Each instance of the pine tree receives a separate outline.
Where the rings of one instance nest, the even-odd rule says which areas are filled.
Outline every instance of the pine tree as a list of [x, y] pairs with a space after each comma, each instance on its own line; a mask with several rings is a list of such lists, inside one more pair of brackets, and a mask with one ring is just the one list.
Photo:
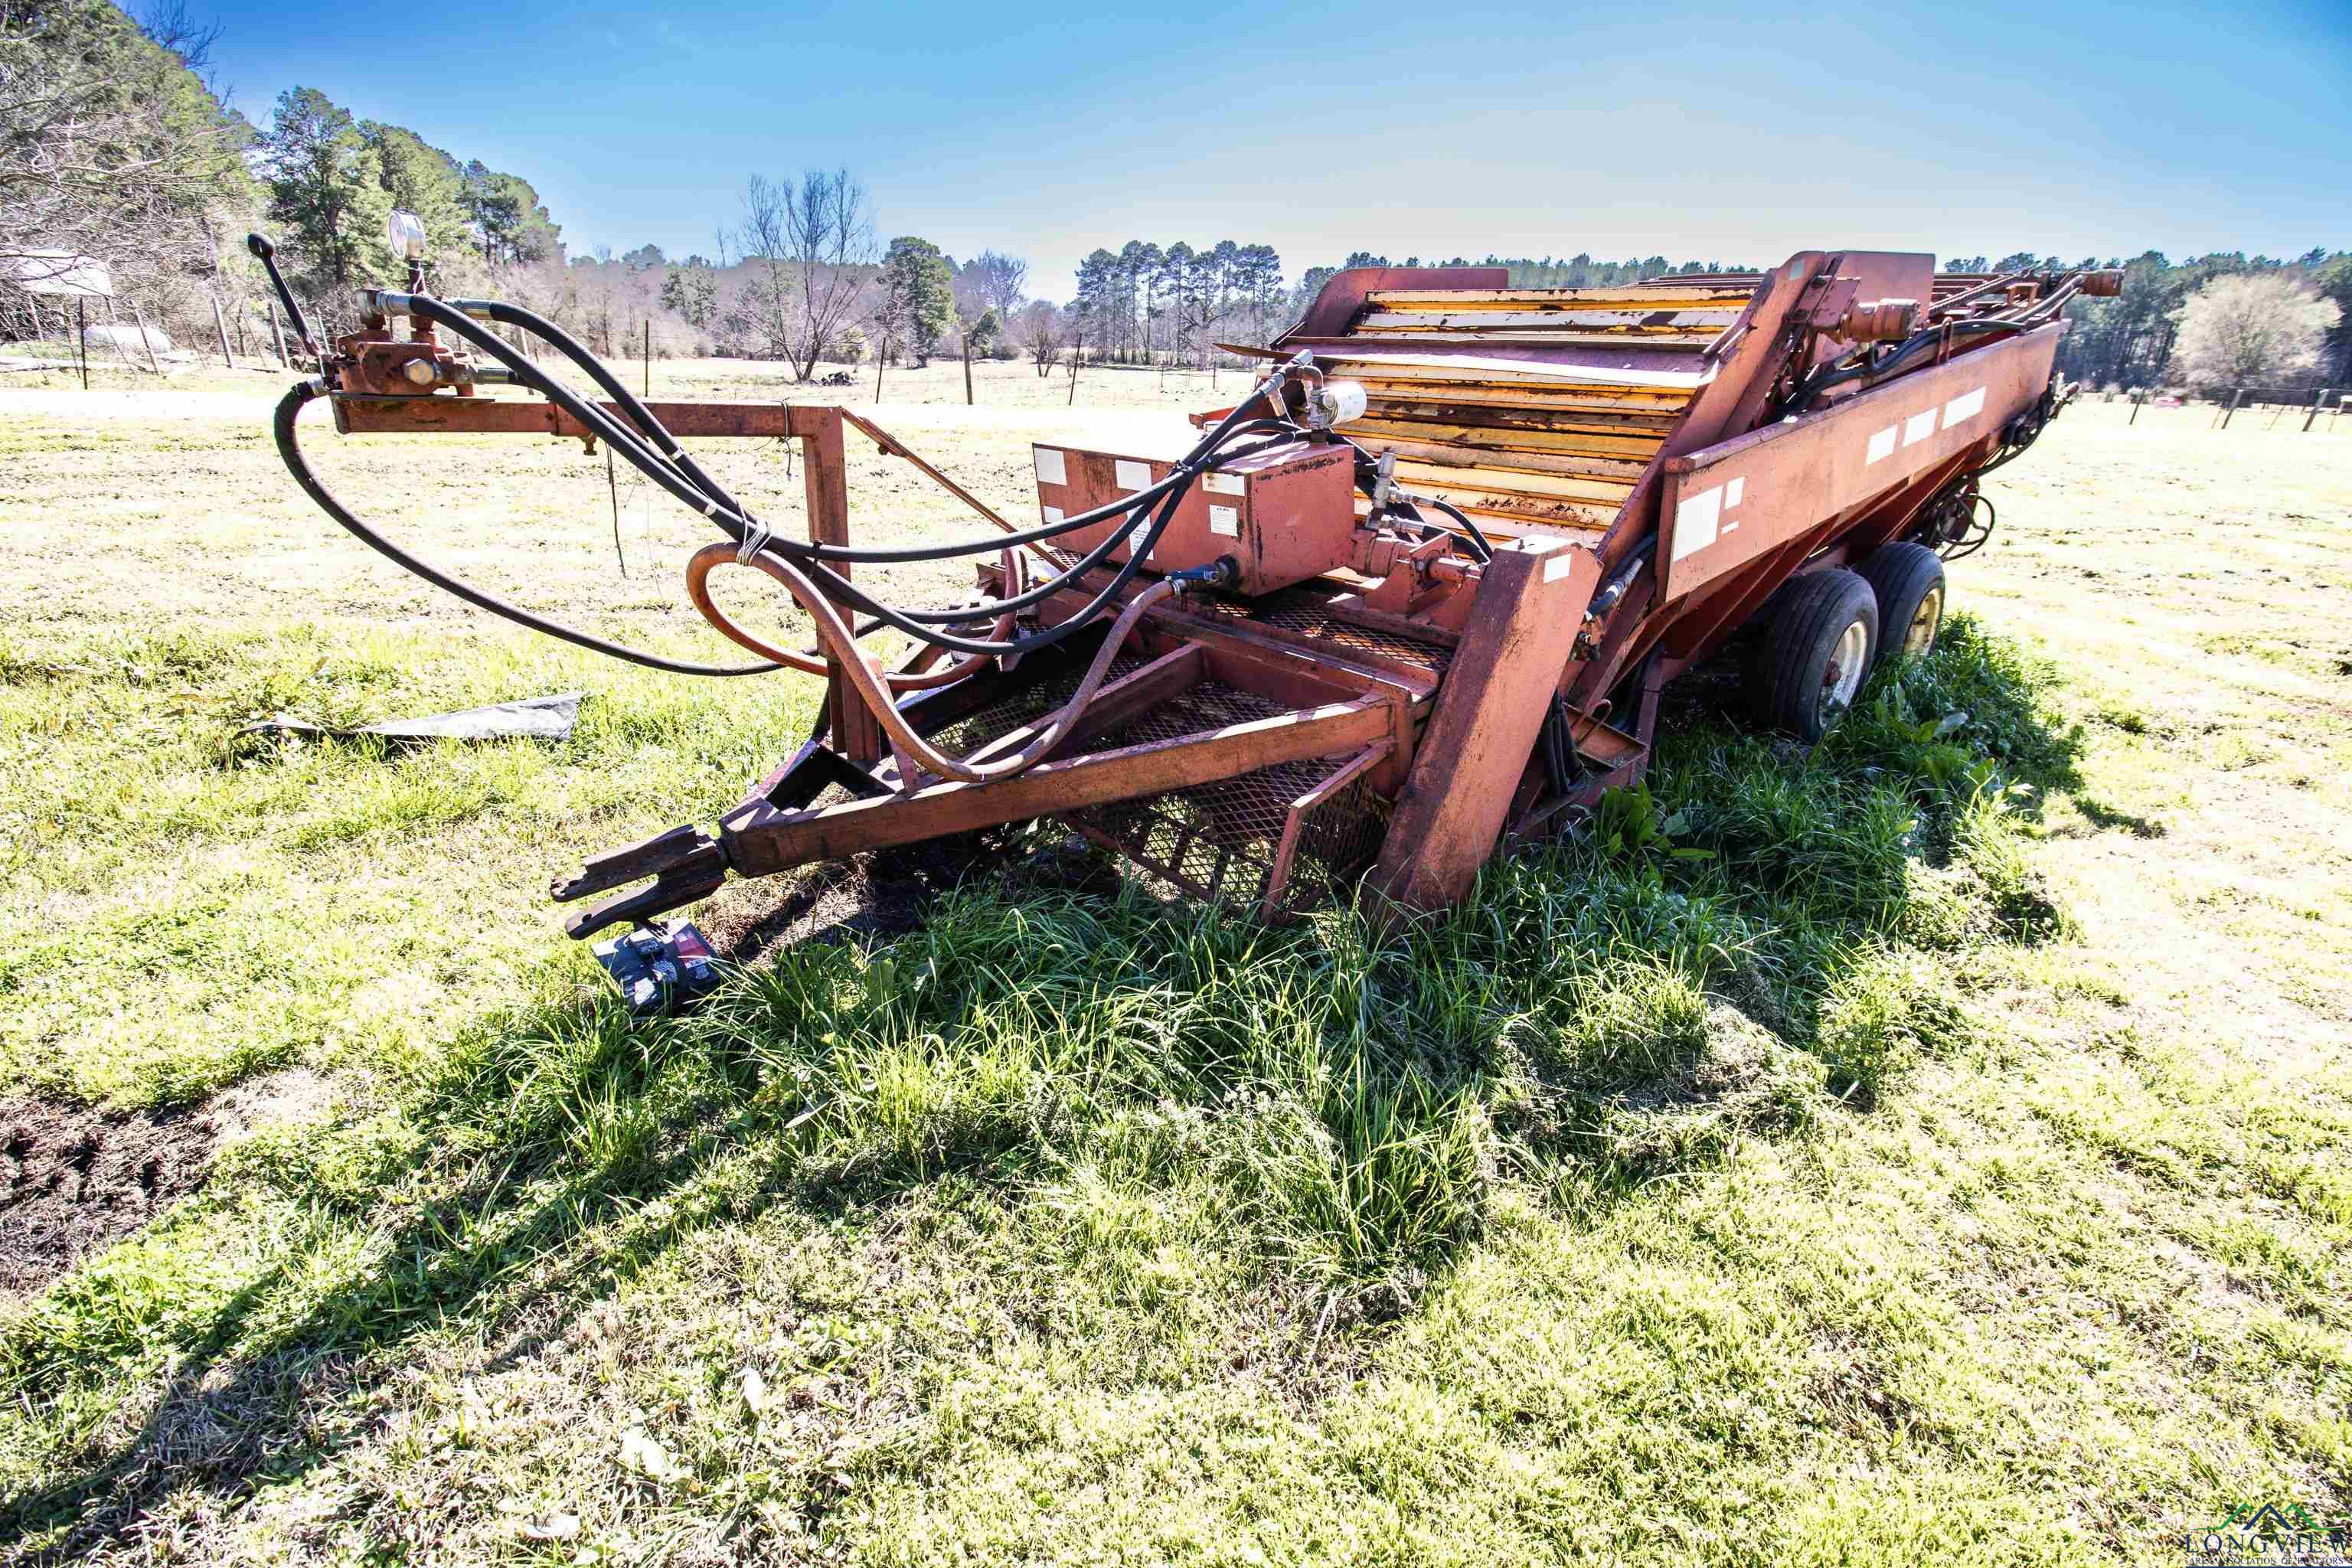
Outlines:
[[260, 137], [259, 147], [270, 177], [270, 216], [287, 226], [315, 274], [337, 285], [347, 285], [364, 276], [388, 275], [393, 265], [383, 226], [393, 202], [381, 183], [381, 162], [349, 114], [313, 88], [293, 88], [279, 95], [271, 129]]
[[953, 271], [937, 246], [915, 237], [901, 237], [891, 240], [883, 262], [882, 278], [884, 295], [881, 315], [887, 324], [887, 335], [901, 342], [916, 356], [918, 369], [924, 365], [953, 321]]
[[456, 160], [404, 127], [370, 121], [360, 124], [360, 133], [377, 161], [378, 180], [394, 206], [417, 216], [425, 228], [429, 255], [445, 260], [476, 249], [461, 198], [464, 175]]

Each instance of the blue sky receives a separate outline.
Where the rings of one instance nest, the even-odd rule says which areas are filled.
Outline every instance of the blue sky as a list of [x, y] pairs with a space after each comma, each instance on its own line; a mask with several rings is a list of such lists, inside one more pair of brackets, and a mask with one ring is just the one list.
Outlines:
[[921, 234], [960, 258], [992, 246], [1029, 258], [1033, 293], [1066, 298], [1079, 257], [1128, 239], [1270, 242], [1292, 275], [1360, 247], [1391, 254], [1665, 256], [1768, 263], [1806, 246], [2110, 255], [2352, 247], [2352, 4], [2232, 8], [1966, 0], [1832, 16], [1794, 8], [1401, 6], [1193, 5], [1160, 15], [867, 3], [740, 13], [698, 4], [648, 10], [359, 4], [289, 9], [235, 0], [220, 7], [215, 73], [257, 122], [286, 86], [315, 86], [359, 115], [406, 124], [436, 145], [532, 180], [574, 249], [656, 242], [670, 255], [711, 251], [713, 226], [735, 219], [744, 178], [842, 163], [867, 182], [883, 235]]

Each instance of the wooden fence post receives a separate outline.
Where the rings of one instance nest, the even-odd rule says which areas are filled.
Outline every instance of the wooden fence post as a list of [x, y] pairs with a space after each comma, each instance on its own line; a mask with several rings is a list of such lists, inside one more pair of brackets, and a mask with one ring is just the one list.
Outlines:
[[226, 320], [218, 299], [216, 295], [211, 300], [224, 360], [225, 367], [235, 369], [235, 363], [230, 349], [228, 335], [226, 327]]
[[2227, 428], [2231, 419], [2242, 403], [2246, 390], [2242, 386], [2233, 394], [2233, 397], [2219, 421], [2219, 428], [2223, 429]]
[[2317, 414], [2325, 403], [2329, 389], [2322, 388], [2315, 393], [2311, 408], [2302, 427], [2303, 432], [2309, 432], [2312, 428]]
[[89, 372], [87, 352], [86, 302], [83, 296], [76, 295], [76, 340], [79, 362], [81, 380], [84, 391], [89, 391]]

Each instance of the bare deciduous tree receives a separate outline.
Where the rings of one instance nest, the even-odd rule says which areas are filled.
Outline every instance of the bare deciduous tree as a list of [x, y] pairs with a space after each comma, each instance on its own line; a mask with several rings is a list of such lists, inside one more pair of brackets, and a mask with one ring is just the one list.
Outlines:
[[[236, 128], [178, 59], [139, 33], [113, 7], [90, 0], [37, 5], [0, 3], [0, 258], [60, 249], [104, 258], [115, 267], [118, 288], [159, 287], [206, 266], [201, 216], [210, 208], [246, 195]], [[177, 47], [200, 49], [205, 41], [184, 37]]]
[[185, 68], [201, 73], [210, 64], [213, 48], [224, 31], [218, 21], [205, 22], [192, 16], [184, 0], [152, 0], [136, 13], [137, 26], [159, 47], [177, 56]]
[[2328, 331], [2336, 324], [2341, 312], [2336, 302], [2317, 297], [2307, 284], [2283, 273], [2237, 275], [2216, 279], [2194, 294], [2179, 312], [2171, 374], [2195, 386], [2231, 387], [2289, 377], [2315, 364]]
[[869, 200], [863, 184], [845, 170], [807, 173], [797, 184], [752, 176], [745, 194], [745, 220], [732, 235], [733, 246], [755, 269], [758, 314], [772, 352], [790, 362], [799, 381], [810, 380], [820, 357], [855, 316], [877, 255]]
[[1018, 317], [1017, 340], [1020, 347], [1030, 354], [1041, 378], [1048, 377], [1061, 353], [1062, 346], [1060, 314], [1050, 301], [1038, 300], [1030, 304]]
[[957, 278], [959, 298], [968, 296], [982, 310], [993, 310], [1001, 321], [1011, 321], [1025, 300], [1026, 261], [987, 249], [964, 265]]

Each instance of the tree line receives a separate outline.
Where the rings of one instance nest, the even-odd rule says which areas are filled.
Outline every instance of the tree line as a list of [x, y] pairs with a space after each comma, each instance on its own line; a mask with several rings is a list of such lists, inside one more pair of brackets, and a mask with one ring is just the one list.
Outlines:
[[[275, 234], [295, 286], [328, 332], [349, 329], [354, 284], [399, 277], [383, 224], [395, 206], [423, 220], [439, 288], [449, 293], [499, 292], [556, 320], [604, 353], [731, 353], [778, 360], [806, 380], [823, 364], [1026, 353], [1043, 374], [1067, 354], [1104, 363], [1207, 364], [1220, 342], [1265, 342], [1281, 332], [1340, 267], [1391, 265], [1389, 257], [1360, 250], [1287, 281], [1281, 257], [1266, 243], [1129, 242], [1086, 256], [1066, 306], [1028, 296], [1026, 263], [994, 248], [961, 262], [918, 235], [881, 240], [869, 192], [845, 169], [749, 181], [734, 221], [719, 227], [712, 255], [670, 259], [656, 246], [575, 254], [530, 181], [436, 146], [408, 127], [359, 119], [313, 87], [289, 88], [259, 128], [226, 102], [207, 71], [216, 30], [191, 20], [184, 0], [152, 0], [135, 18], [107, 0], [0, 0], [0, 264], [58, 249], [107, 258], [121, 289], [179, 332], [209, 331], [216, 304], [242, 339], [265, 308], [261, 279], [240, 241], [255, 226]], [[2313, 250], [2291, 259], [2219, 252], [2175, 264], [2153, 250], [2126, 261], [2120, 298], [2076, 300], [2058, 364], [2067, 375], [2101, 385], [2228, 377], [2352, 384], [2352, 252]], [[1609, 288], [1659, 276], [1750, 270], [1747, 264], [1650, 256], [1613, 259], [1572, 256], [1403, 258], [1397, 266], [1500, 266], [1517, 288]], [[0, 288], [0, 338], [45, 335], [28, 296]], [[2004, 271], [2071, 263], [2024, 252], [1947, 259], [1948, 271]], [[2224, 279], [2259, 281], [2225, 291], [2238, 324], [2217, 335], [2218, 306], [2192, 310]]]
[[[0, 0], [0, 275], [42, 281], [57, 252], [110, 259], [118, 289], [143, 301], [150, 316], [182, 316], [236, 263], [223, 248], [235, 211], [251, 203], [253, 184], [243, 157], [252, 128], [225, 108], [201, 76], [213, 37], [175, 7], [153, 11], [139, 25], [105, 0]], [[35, 295], [0, 289], [0, 334], [43, 336]]]
[[1271, 246], [1223, 240], [1197, 248], [1183, 241], [1165, 246], [1131, 239], [1116, 251], [1097, 247], [1080, 263], [1066, 330], [1097, 361], [1135, 363], [1193, 360], [1204, 365], [1219, 336], [1242, 336], [1261, 342], [1283, 324], [1277, 321], [1287, 302], [1280, 258]]
[[[2113, 299], [2075, 300], [2065, 312], [2075, 324], [2060, 345], [2058, 369], [2071, 378], [2105, 388], [2185, 384], [2202, 390], [2256, 382], [2342, 387], [2352, 383], [2352, 251], [2315, 248], [2291, 259], [2215, 252], [2175, 263], [2157, 250], [2104, 263], [2124, 269], [2123, 292]], [[2021, 255], [1988, 267], [1950, 264], [1950, 270], [2013, 270], [2011, 261], [2032, 266], [2059, 265], [2057, 258]], [[2224, 338], [2234, 347], [2215, 348]]]
[[[243, 338], [264, 307], [264, 282], [242, 241], [256, 227], [277, 233], [294, 283], [330, 330], [348, 323], [350, 285], [398, 275], [384, 221], [395, 206], [420, 216], [445, 276], [467, 283], [563, 257], [560, 231], [527, 180], [445, 153], [405, 127], [359, 120], [313, 88], [295, 87], [279, 95], [267, 126], [257, 127], [227, 101], [208, 71], [217, 28], [193, 21], [183, 0], [154, 0], [135, 16], [103, 0], [0, 0], [0, 258], [20, 271], [40, 254], [65, 251], [109, 262], [116, 289], [179, 334], [211, 333], [215, 306]], [[36, 300], [11, 290], [0, 301], [0, 333], [42, 336]]]

